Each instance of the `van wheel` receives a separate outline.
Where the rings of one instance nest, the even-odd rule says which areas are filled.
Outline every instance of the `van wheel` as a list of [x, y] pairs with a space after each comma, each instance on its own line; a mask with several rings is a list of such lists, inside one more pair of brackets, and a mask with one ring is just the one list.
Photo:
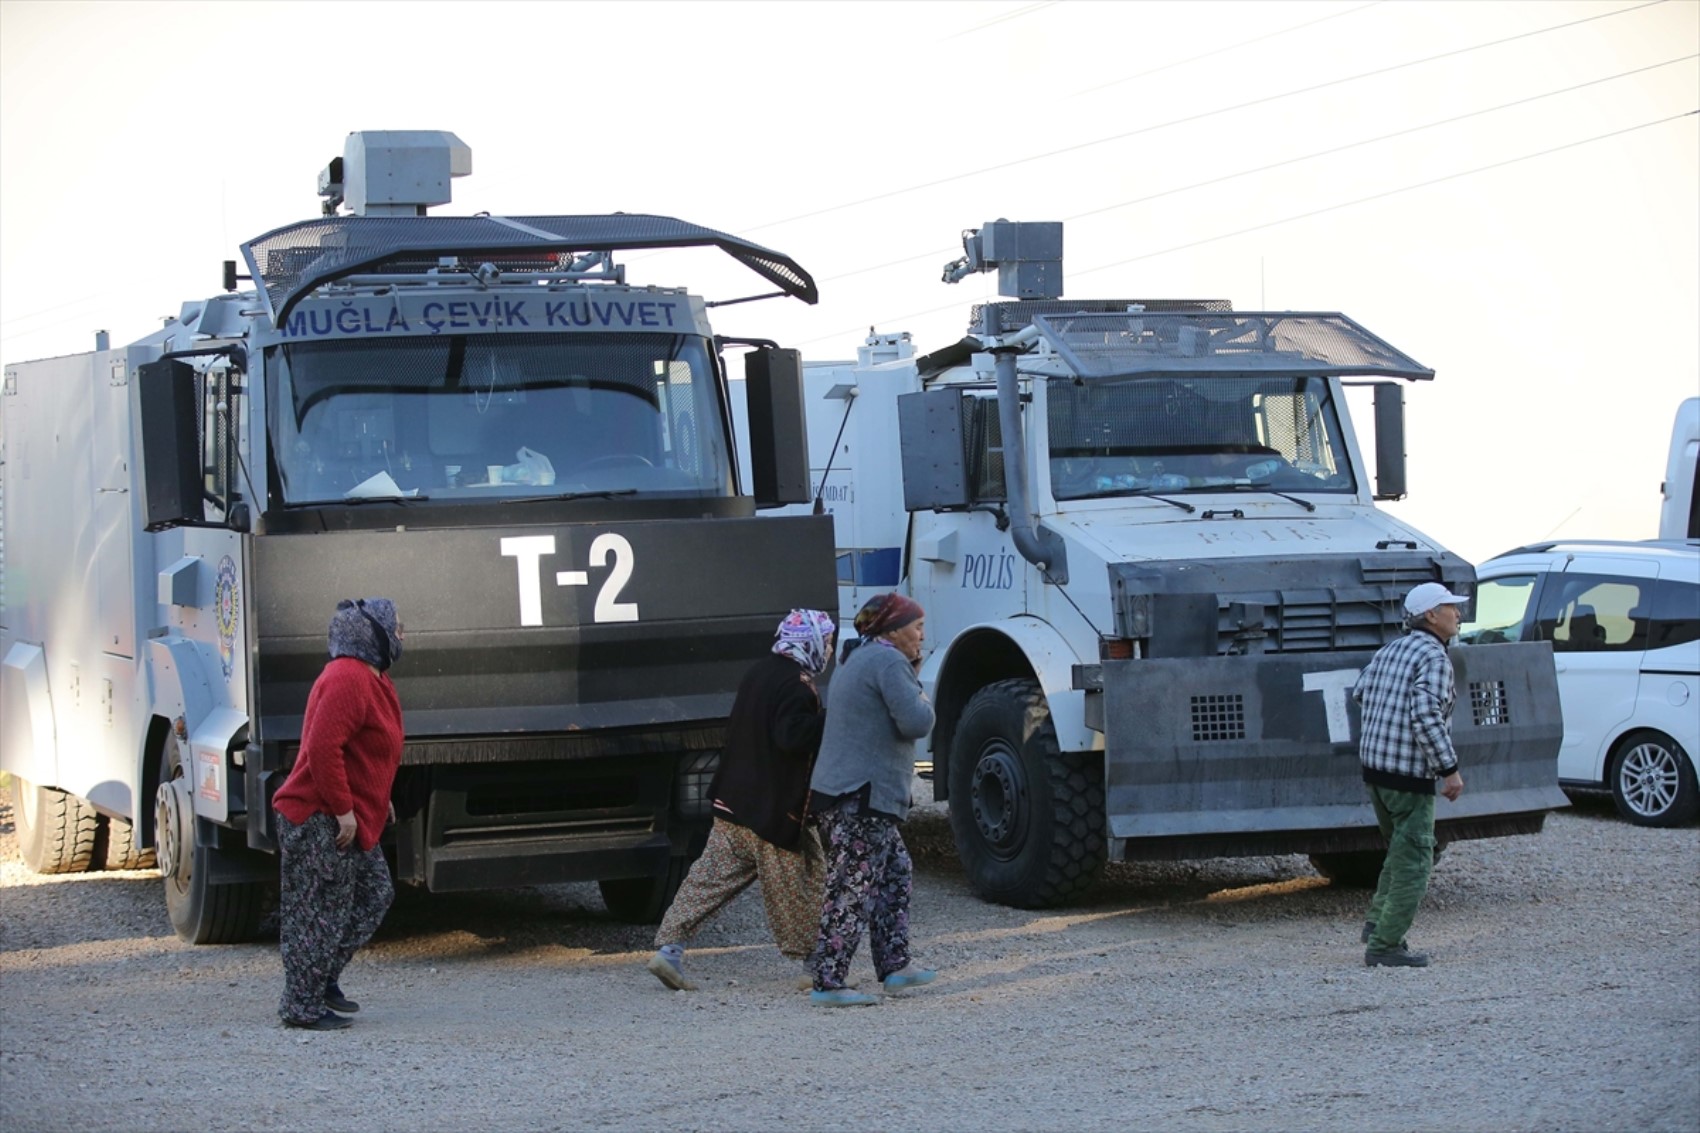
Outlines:
[[950, 821], [957, 850], [971, 884], [984, 899], [1021, 908], [1039, 908], [1063, 903], [1089, 887], [1100, 875], [1107, 853], [1102, 756], [1088, 752], [1061, 752], [1043, 692], [1033, 679], [1010, 679], [986, 685], [970, 699], [957, 726], [950, 755]]
[[92, 864], [98, 816], [91, 806], [78, 797], [53, 788], [40, 787], [15, 777], [13, 787], [15, 824], [20, 851], [25, 865], [35, 873], [56, 874], [88, 871]]
[[107, 870], [136, 870], [154, 868], [156, 861], [154, 849], [133, 849], [133, 823], [120, 818], [102, 816], [99, 821], [93, 856], [94, 863]]
[[174, 929], [182, 940], [196, 944], [240, 943], [253, 939], [260, 926], [268, 885], [260, 881], [212, 882], [213, 859], [224, 851], [198, 842], [188, 779], [176, 737], [168, 734], [161, 757], [160, 785], [156, 794], [156, 854], [164, 885], [167, 910]]
[[1689, 822], [1700, 812], [1700, 792], [1697, 788], [1694, 766], [1681, 746], [1665, 733], [1649, 730], [1631, 733], [1620, 742], [1611, 761], [1610, 786], [1619, 813], [1634, 824], [1655, 827], [1670, 827]]
[[598, 883], [605, 907], [615, 919], [632, 924], [655, 924], [662, 919], [691, 865], [692, 858], [672, 857], [664, 875], [655, 877], [603, 880]]

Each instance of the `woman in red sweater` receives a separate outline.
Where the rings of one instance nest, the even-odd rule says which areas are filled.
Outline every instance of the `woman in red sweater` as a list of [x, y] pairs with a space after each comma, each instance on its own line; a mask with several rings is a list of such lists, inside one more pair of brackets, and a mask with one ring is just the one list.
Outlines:
[[290, 775], [274, 796], [281, 853], [280, 946], [286, 982], [278, 1013], [287, 1026], [329, 1031], [348, 1027], [359, 1005], [343, 996], [337, 980], [352, 956], [373, 935], [393, 900], [395, 889], [377, 842], [393, 811], [390, 799], [405, 736], [397, 693], [386, 671], [401, 654], [403, 631], [394, 602], [384, 598], [340, 601], [328, 627], [330, 661], [312, 687], [306, 706], [300, 748]]

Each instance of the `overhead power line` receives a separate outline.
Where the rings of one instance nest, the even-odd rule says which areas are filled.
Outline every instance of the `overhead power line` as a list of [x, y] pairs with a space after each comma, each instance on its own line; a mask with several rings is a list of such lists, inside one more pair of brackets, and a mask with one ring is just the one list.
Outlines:
[[1080, 97], [1229, 52], [1296, 32], [1329, 21], [1358, 13], [1380, 5], [1384, 0], [1373, 1], [1345, 11], [1337, 12], [1185, 58], [1169, 62], [1156, 67], [1078, 91], [1072, 97]]
[[[1695, 109], [1499, 161], [1273, 220], [1153, 251], [1070, 273], [1074, 278], [1264, 230], [1482, 173], [1633, 133], [1686, 118], [1700, 116], [1700, 109]], [[960, 302], [902, 314], [878, 320], [874, 325], [890, 325], [911, 319], [960, 310]], [[797, 345], [807, 345], [853, 335], [858, 328], [852, 327], [802, 341]]]
[[1315, 84], [1145, 126], [1132, 130], [880, 193], [753, 226], [741, 226], [740, 232], [754, 232], [865, 205], [1050, 158], [1084, 150], [1168, 128], [1275, 102], [1326, 89], [1483, 50], [1660, 5], [1667, 0], [1648, 0], [1634, 6], [1515, 34], [1510, 36]]
[[[1175, 186], [1142, 196], [1058, 218], [1064, 221], [1072, 221], [1150, 202], [1167, 196], [1217, 185], [1230, 181], [1309, 161], [1509, 109], [1700, 58], [1700, 52], [1676, 58], [1453, 116], [1375, 136], [1186, 184]], [[858, 275], [951, 254], [954, 248], [947, 247], [819, 278], [820, 283], [833, 282]]]

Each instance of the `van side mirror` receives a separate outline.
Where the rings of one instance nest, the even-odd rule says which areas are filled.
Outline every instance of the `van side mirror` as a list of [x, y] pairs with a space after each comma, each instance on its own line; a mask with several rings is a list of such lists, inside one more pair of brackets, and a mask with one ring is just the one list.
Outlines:
[[897, 400], [905, 509], [909, 512], [966, 508], [971, 502], [963, 430], [962, 391], [953, 387], [900, 395]]
[[145, 510], [145, 531], [156, 532], [184, 524], [205, 522], [200, 448], [196, 430], [195, 370], [187, 364], [174, 359], [143, 364], [138, 369], [138, 380]]
[[1373, 499], [1378, 501], [1404, 499], [1407, 493], [1403, 387], [1393, 382], [1374, 383], [1373, 394], [1374, 425], [1376, 448], [1376, 485]]
[[794, 349], [760, 348], [745, 354], [745, 373], [752, 489], [758, 509], [808, 502], [811, 498], [801, 353]]

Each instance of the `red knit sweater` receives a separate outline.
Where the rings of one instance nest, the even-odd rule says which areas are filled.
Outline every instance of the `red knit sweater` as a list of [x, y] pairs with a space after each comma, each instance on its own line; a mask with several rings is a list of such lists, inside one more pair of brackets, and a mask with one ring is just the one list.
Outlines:
[[291, 822], [299, 825], [317, 811], [336, 816], [353, 810], [357, 821], [357, 842], [364, 851], [376, 845], [386, 824], [391, 790], [400, 762], [404, 733], [399, 700], [391, 680], [357, 659], [346, 657], [332, 659], [312, 686], [306, 707], [300, 749], [288, 778], [274, 795], [273, 806]]

